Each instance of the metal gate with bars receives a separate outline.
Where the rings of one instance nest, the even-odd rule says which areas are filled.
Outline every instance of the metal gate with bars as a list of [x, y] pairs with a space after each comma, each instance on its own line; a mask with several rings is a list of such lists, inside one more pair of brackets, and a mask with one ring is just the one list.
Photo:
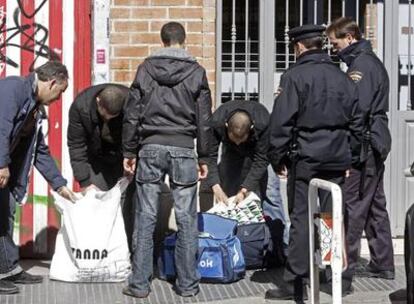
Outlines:
[[[393, 138], [392, 151], [386, 165], [385, 186], [392, 226], [393, 235], [397, 237], [402, 235], [405, 212], [414, 201], [414, 177], [404, 176], [404, 171], [414, 160], [414, 118], [412, 97], [412, 49], [411, 34], [413, 33], [411, 17], [412, 0], [269, 0], [217, 0], [217, 58], [216, 101], [221, 103], [234, 99], [244, 99], [257, 100], [271, 110], [273, 105], [273, 97], [281, 75], [295, 60], [293, 50], [289, 44], [288, 31], [295, 26], [312, 23], [328, 25], [338, 17], [345, 16], [354, 18], [361, 28], [365, 38], [370, 40], [377, 55], [384, 62], [390, 77], [390, 98], [389, 123]], [[330, 52], [329, 43], [326, 50]]]

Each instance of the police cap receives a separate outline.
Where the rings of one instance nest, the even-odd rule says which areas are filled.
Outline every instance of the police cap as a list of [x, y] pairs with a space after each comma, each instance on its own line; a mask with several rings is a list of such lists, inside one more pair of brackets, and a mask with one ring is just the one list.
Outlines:
[[296, 27], [287, 32], [289, 33], [288, 34], [291, 42], [295, 43], [302, 40], [315, 37], [322, 37], [322, 35], [325, 30], [325, 26], [319, 25], [308, 24], [302, 26]]

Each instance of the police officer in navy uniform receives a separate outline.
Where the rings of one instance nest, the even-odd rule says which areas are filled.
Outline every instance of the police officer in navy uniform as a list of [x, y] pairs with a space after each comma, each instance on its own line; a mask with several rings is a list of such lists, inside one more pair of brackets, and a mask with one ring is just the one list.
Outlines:
[[[347, 73], [358, 86], [360, 108], [364, 114], [364, 132], [361, 157], [363, 161], [360, 166], [353, 168], [345, 182], [344, 189], [346, 236], [348, 252], [348, 269], [343, 275], [343, 279], [352, 280], [353, 274], [386, 279], [394, 279], [394, 260], [389, 217], [386, 207], [386, 199], [383, 186], [384, 162], [391, 148], [391, 136], [388, 127], [387, 113], [389, 109], [389, 79], [385, 67], [373, 51], [370, 42], [362, 38], [358, 25], [350, 18], [339, 18], [328, 27], [327, 34], [340, 59], [346, 63], [348, 67]], [[369, 264], [360, 272], [356, 274], [359, 245], [364, 229], [369, 245], [371, 258]]]
[[[351, 166], [352, 162], [358, 162], [360, 140], [363, 122], [361, 113], [359, 109], [356, 88], [350, 78], [336, 66], [322, 49], [324, 41], [323, 34], [325, 27], [317, 25], [305, 25], [293, 29], [288, 33], [293, 44], [298, 61], [282, 75], [270, 120], [270, 143], [269, 158], [272, 165], [279, 173], [287, 168], [288, 180], [288, 199], [291, 224], [287, 261], [284, 273], [284, 284], [266, 292], [266, 299], [295, 300], [301, 302], [307, 298], [304, 282], [309, 275], [308, 191], [309, 182], [313, 178], [319, 178], [343, 185], [346, 172]], [[319, 195], [321, 211], [328, 212], [332, 210], [330, 194], [321, 190]]]

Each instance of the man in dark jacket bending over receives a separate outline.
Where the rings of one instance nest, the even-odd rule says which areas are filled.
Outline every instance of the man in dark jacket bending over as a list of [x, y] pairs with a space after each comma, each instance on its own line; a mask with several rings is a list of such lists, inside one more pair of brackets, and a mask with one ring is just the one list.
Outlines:
[[123, 106], [128, 94], [128, 88], [124, 86], [112, 84], [102, 84], [88, 88], [79, 94], [71, 106], [69, 113], [69, 123], [67, 137], [71, 163], [75, 178], [84, 190], [90, 188], [95, 187], [104, 191], [108, 190], [114, 186], [119, 178], [123, 176], [122, 136]]
[[[218, 201], [226, 202], [229, 196], [235, 196], [238, 202], [244, 199], [248, 191], [253, 191], [260, 196], [266, 191], [266, 172], [268, 164], [267, 153], [269, 145], [268, 135], [269, 113], [265, 107], [257, 102], [253, 101], [229, 101], [218, 108], [213, 114], [209, 122], [209, 124], [214, 131], [213, 149], [214, 153], [210, 167], [210, 173], [207, 181]], [[219, 144], [222, 143], [222, 149], [220, 165], [217, 165], [218, 153]]]
[[[139, 198], [136, 214], [135, 234], [137, 238], [133, 258], [133, 272], [129, 279], [129, 285], [123, 289], [123, 293], [134, 297], [143, 298], [149, 295], [153, 266], [153, 234], [156, 222], [162, 183], [166, 174], [169, 176], [178, 230], [175, 252], [175, 261], [177, 277], [175, 291], [182, 296], [193, 296], [198, 293], [199, 276], [197, 272], [198, 231], [197, 224], [197, 181], [207, 176], [207, 168], [206, 161], [209, 156], [210, 136], [207, 122], [211, 115], [211, 96], [205, 70], [184, 50], [185, 31], [181, 23], [171, 22], [164, 25], [161, 30], [161, 37], [164, 48], [148, 58], [139, 67], [134, 81], [131, 87], [123, 129], [124, 169], [132, 174], [137, 166], [136, 175], [137, 194]], [[197, 137], [197, 156], [194, 150], [194, 141]]]
[[[263, 105], [255, 101], [228, 101], [219, 107], [212, 115], [209, 124], [213, 131], [213, 140], [212, 145], [214, 154], [209, 165], [209, 175], [206, 182], [212, 189], [217, 200], [225, 203], [230, 196], [236, 196], [236, 202], [242, 201], [250, 191], [255, 192], [263, 201], [263, 211], [272, 234], [274, 244], [282, 249], [283, 228], [286, 224], [284, 210], [279, 190], [279, 180], [269, 165], [267, 154], [269, 147], [269, 134], [268, 130], [269, 120], [269, 113]], [[220, 161], [218, 165], [218, 152], [220, 143], [222, 144]], [[268, 171], [274, 184], [268, 185]], [[283, 260], [283, 255], [281, 251], [279, 258]], [[275, 193], [267, 193], [268, 188]], [[273, 202], [270, 198], [275, 199]]]

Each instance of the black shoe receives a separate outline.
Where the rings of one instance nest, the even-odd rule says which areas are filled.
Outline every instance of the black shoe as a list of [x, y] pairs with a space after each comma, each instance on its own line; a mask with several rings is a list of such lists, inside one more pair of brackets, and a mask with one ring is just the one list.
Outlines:
[[149, 294], [149, 291], [145, 292], [138, 292], [134, 291], [128, 286], [127, 286], [123, 288], [122, 293], [125, 295], [137, 298], [147, 298]]
[[32, 275], [26, 272], [27, 271], [23, 271], [15, 275], [7, 277], [3, 279], [2, 280], [11, 282], [17, 284], [33, 284], [42, 283], [44, 277], [36, 275]]
[[0, 294], [15, 294], [19, 292], [19, 290], [17, 286], [11, 282], [3, 280], [0, 280]]
[[368, 263], [369, 262], [361, 258], [359, 258], [355, 266], [355, 273], [362, 272], [364, 272], [366, 267], [367, 267]]
[[294, 300], [299, 302], [308, 300], [307, 292], [306, 291], [306, 287], [304, 286], [303, 290], [302, 295], [298, 294], [300, 295], [295, 296], [293, 289], [289, 288], [282, 288], [270, 289], [266, 291], [265, 298], [267, 300]]
[[190, 293], [184, 293], [186, 292], [181, 293], [177, 293], [179, 296], [184, 297], [193, 297], [198, 295], [199, 291], [198, 289], [197, 291]]
[[182, 291], [174, 285], [172, 289], [174, 290], [176, 294], [182, 297], [191, 297], [195, 296], [199, 293], [200, 289], [198, 288], [192, 291]]
[[[352, 281], [344, 279], [342, 279], [342, 297], [353, 293]], [[320, 287], [320, 291], [330, 295], [332, 295], [332, 284], [330, 281], [329, 283], [321, 284]]]
[[368, 266], [366, 266], [364, 271], [361, 271], [355, 272], [355, 276], [362, 277], [374, 278], [378, 278], [390, 280], [394, 280], [395, 278], [395, 272], [390, 270], [376, 270], [372, 268]]

